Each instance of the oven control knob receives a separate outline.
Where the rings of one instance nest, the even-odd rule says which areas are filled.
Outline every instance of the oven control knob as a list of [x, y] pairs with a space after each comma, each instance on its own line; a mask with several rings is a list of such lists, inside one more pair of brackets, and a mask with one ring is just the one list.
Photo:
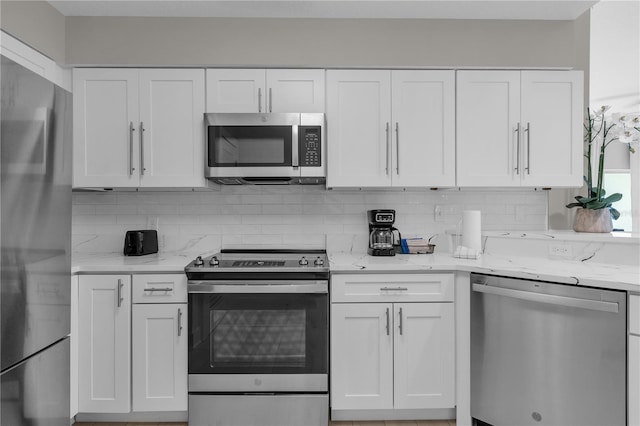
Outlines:
[[202, 257], [198, 255], [194, 261], [194, 266], [203, 266], [204, 263]]
[[219, 265], [219, 261], [217, 257], [213, 255], [209, 262], [210, 265], [213, 266], [217, 266]]
[[323, 266], [324, 264], [324, 260], [320, 257], [318, 256], [316, 260], [314, 261], [314, 265], [319, 266]]
[[303, 256], [299, 261], [299, 265], [306, 266], [304, 265], [308, 265], [308, 263], [309, 263], [307, 259]]

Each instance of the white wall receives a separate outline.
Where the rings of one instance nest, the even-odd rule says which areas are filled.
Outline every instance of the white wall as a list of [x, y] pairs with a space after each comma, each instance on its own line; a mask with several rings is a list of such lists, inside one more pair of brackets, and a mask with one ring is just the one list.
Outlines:
[[9, 34], [60, 64], [66, 64], [66, 37], [65, 17], [45, 1], [13, 1], [1, 0], [0, 5], [0, 27]]
[[[588, 46], [588, 12], [575, 21], [439, 20], [411, 19], [325, 19], [221, 18], [71, 17], [67, 17], [67, 62], [76, 65], [204, 66], [337, 67], [425, 67], [433, 66], [512, 67], [572, 67], [583, 64], [584, 46]], [[587, 22], [586, 37], [583, 22]]]
[[[183, 253], [204, 254], [233, 246], [308, 247], [348, 250], [352, 245], [355, 250], [365, 251], [368, 232], [366, 210], [378, 208], [394, 208], [398, 214], [396, 224], [404, 236], [428, 237], [437, 233], [441, 234], [436, 241], [439, 250], [448, 250], [444, 230], [456, 230], [463, 209], [482, 210], [482, 230], [530, 230], [545, 231], [547, 227], [547, 193], [538, 191], [458, 191], [454, 190], [422, 191], [327, 190], [319, 186], [221, 186], [219, 192], [151, 192], [73, 193], [73, 251], [122, 252], [125, 230], [145, 229], [149, 218], [159, 218], [160, 251], [178, 251]], [[434, 221], [434, 207], [440, 205], [444, 213], [443, 221]]]

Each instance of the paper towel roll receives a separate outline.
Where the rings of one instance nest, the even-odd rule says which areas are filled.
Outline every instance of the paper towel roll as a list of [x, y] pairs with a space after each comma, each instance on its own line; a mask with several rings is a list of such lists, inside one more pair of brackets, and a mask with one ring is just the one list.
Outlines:
[[481, 212], [476, 210], [469, 210], [467, 211], [463, 211], [462, 226], [462, 246], [481, 252]]

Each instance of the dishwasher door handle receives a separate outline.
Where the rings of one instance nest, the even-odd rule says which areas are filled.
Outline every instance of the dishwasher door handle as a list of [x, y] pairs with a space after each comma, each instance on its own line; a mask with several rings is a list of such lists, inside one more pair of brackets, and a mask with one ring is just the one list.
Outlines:
[[554, 295], [538, 293], [488, 285], [473, 283], [472, 286], [473, 291], [483, 293], [496, 295], [537, 302], [584, 309], [615, 313], [619, 313], [619, 307], [617, 302], [611, 302], [585, 299]]

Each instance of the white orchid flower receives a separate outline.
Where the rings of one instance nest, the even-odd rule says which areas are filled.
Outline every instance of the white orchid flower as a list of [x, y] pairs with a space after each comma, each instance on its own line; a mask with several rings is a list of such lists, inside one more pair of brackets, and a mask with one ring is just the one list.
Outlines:
[[611, 109], [611, 105], [602, 105], [597, 111], [596, 109], [595, 115], [596, 117], [603, 116], [607, 111]]

